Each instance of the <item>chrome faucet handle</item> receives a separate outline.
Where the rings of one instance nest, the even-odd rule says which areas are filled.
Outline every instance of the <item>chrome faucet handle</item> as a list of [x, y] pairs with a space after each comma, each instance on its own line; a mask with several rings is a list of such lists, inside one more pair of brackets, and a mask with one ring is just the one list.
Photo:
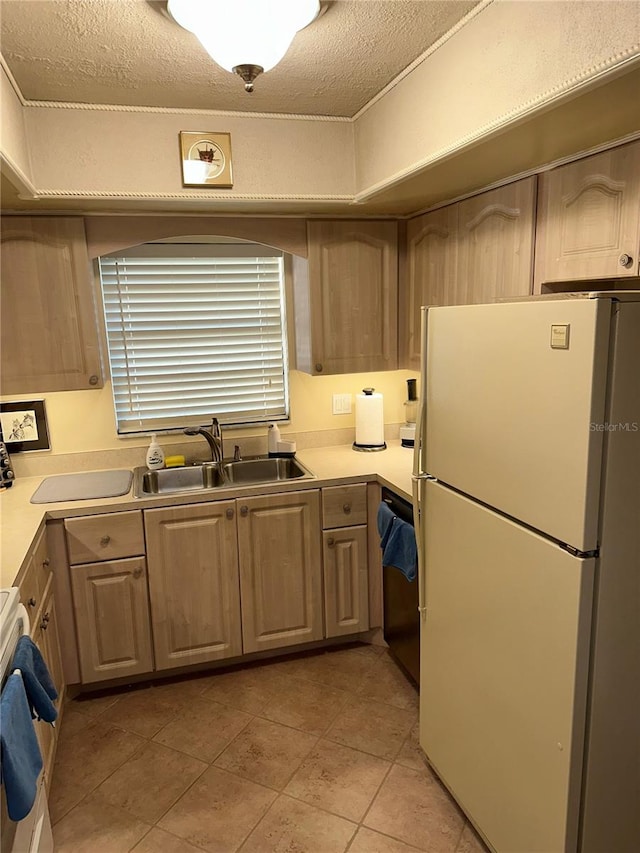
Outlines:
[[242, 457], [241, 453], [240, 446], [236, 445], [234, 447], [234, 453], [233, 460], [236, 461], [242, 461]]

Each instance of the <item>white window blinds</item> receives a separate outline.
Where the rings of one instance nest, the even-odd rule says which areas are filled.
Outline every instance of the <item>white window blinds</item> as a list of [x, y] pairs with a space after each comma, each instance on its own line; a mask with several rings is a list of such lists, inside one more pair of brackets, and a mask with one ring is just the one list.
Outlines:
[[148, 244], [119, 257], [99, 258], [118, 433], [129, 433], [176, 428], [189, 424], [204, 423], [214, 415], [224, 424], [256, 423], [288, 417], [288, 401], [282, 253], [251, 245], [166, 245]]

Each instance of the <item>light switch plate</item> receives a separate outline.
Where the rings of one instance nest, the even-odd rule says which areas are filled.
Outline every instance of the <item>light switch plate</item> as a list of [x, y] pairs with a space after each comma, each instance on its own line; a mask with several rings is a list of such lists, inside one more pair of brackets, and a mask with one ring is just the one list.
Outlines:
[[334, 415], [343, 414], [348, 414], [352, 412], [351, 394], [333, 394], [333, 402], [332, 411]]

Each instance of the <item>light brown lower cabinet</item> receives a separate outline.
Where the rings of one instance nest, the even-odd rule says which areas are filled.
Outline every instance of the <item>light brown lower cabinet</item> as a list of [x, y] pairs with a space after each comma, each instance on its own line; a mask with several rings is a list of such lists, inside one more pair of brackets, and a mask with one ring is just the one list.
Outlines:
[[147, 581], [146, 563], [143, 556], [107, 562], [72, 566], [70, 570], [75, 612], [81, 675], [84, 684], [153, 671], [153, 664]]
[[244, 653], [295, 645], [323, 638], [322, 574], [321, 566], [320, 497], [320, 490], [238, 499], [238, 533], [242, 603], [242, 623]]
[[242, 655], [242, 640], [238, 570], [238, 551], [235, 515], [235, 501], [221, 501], [173, 508], [148, 510], [144, 512], [152, 623], [156, 669], [162, 670]]
[[[32, 639], [42, 655], [46, 663], [55, 686], [58, 692], [58, 699], [54, 702], [60, 713], [64, 703], [64, 692], [65, 688], [60, 649], [57, 632], [55, 605], [52, 585], [50, 581], [44, 600], [39, 618], [32, 632]], [[42, 720], [34, 723], [42, 757], [45, 782], [49, 786], [55, 756], [57, 737], [57, 729]]]
[[367, 556], [368, 542], [366, 525], [327, 530], [323, 532], [324, 582], [325, 624], [327, 638], [351, 634], [368, 630], [369, 626], [368, 583], [368, 561]]

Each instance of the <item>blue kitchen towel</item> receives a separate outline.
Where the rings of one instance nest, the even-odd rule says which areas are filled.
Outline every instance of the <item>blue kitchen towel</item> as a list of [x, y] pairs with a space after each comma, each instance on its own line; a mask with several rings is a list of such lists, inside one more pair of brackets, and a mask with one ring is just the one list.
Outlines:
[[57, 717], [58, 713], [52, 701], [57, 699], [58, 695], [46, 665], [39, 651], [33, 642], [27, 635], [22, 635], [18, 641], [12, 664], [12, 669], [20, 669], [29, 706], [32, 716], [45, 721], [51, 724]]
[[36, 797], [38, 776], [43, 765], [42, 759], [22, 678], [20, 674], [11, 674], [5, 683], [0, 701], [0, 717], [1, 721], [0, 736], [2, 783], [5, 787], [8, 815], [14, 821], [20, 821], [30, 812]]
[[391, 527], [383, 553], [383, 565], [397, 568], [404, 574], [408, 581], [414, 581], [417, 574], [417, 548], [414, 527], [399, 518], [395, 517]]
[[379, 504], [377, 515], [377, 524], [378, 530], [381, 540], [380, 545], [381, 549], [385, 549], [394, 521], [397, 518], [390, 508], [388, 504], [383, 501]]

